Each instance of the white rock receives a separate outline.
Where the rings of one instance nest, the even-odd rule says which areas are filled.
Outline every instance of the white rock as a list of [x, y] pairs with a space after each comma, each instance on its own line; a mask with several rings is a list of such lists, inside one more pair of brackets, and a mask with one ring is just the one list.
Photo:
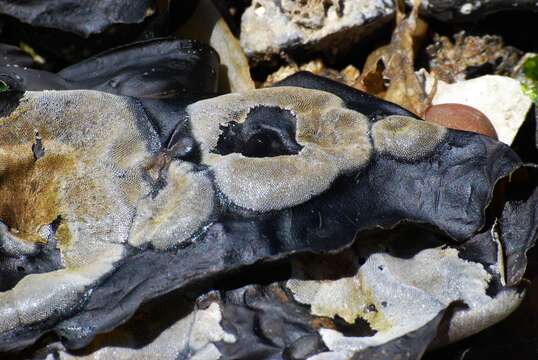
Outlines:
[[366, 31], [371, 31], [373, 26], [383, 24], [393, 13], [393, 2], [389, 0], [351, 0], [322, 2], [318, 0], [308, 0], [303, 4], [297, 1], [287, 0], [253, 0], [251, 6], [245, 10], [242, 16], [241, 31], [241, 45], [248, 56], [261, 57], [285, 51], [295, 47], [306, 47], [318, 50], [335, 50], [353, 45]]

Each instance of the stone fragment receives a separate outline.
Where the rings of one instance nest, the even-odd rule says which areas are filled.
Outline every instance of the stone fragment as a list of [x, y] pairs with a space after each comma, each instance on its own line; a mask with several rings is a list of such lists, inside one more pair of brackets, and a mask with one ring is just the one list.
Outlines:
[[342, 1], [330, 0], [308, 0], [304, 1], [276, 0], [254, 0], [249, 8], [245, 10], [242, 17], [240, 41], [243, 48], [249, 57], [262, 60], [267, 59], [282, 52], [291, 52], [299, 47], [303, 50], [336, 52], [347, 49], [370, 32], [386, 22], [393, 13], [393, 2], [386, 0], [346, 0]]

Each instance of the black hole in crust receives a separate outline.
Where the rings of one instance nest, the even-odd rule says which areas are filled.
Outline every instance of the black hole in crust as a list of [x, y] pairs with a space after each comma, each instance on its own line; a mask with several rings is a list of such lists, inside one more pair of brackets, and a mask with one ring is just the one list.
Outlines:
[[221, 134], [215, 147], [212, 152], [224, 155], [235, 153], [239, 153], [247, 157], [273, 157], [283, 155], [294, 155], [299, 153], [302, 148], [295, 140], [296, 124], [295, 116], [288, 110], [270, 106], [264, 106], [260, 105], [251, 109], [243, 123], [238, 123], [234, 121], [229, 122], [225, 125], [221, 125]]
[[355, 337], [374, 336], [377, 332], [376, 330], [372, 329], [368, 322], [361, 318], [357, 318], [353, 324], [349, 324], [338, 315], [334, 316], [333, 321], [335, 325], [337, 330], [343, 334], [348, 337]]

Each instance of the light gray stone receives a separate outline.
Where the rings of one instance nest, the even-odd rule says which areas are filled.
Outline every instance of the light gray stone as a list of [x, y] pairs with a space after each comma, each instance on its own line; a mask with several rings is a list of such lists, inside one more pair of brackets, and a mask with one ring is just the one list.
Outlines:
[[393, 2], [389, 0], [308, 0], [302, 1], [280, 0], [253, 0], [251, 6], [246, 9], [242, 17], [241, 28], [241, 45], [249, 57], [258, 58], [267, 58], [282, 52], [289, 52], [299, 48], [306, 50], [322, 50], [334, 52], [347, 49], [372, 30], [385, 23], [393, 15]]

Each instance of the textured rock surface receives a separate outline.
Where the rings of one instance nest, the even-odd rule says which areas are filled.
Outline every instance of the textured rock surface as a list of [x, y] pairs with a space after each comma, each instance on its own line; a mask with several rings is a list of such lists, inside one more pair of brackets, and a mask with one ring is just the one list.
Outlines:
[[329, 0], [309, 0], [305, 1], [275, 0], [254, 0], [250, 7], [246, 9], [242, 17], [241, 28], [241, 45], [249, 57], [265, 57], [276, 54], [282, 51], [291, 51], [295, 48], [300, 47], [304, 49], [336, 51], [350, 47], [362, 36], [375, 27], [384, 23], [393, 12], [393, 2], [388, 0], [347, 0], [343, 1]]

